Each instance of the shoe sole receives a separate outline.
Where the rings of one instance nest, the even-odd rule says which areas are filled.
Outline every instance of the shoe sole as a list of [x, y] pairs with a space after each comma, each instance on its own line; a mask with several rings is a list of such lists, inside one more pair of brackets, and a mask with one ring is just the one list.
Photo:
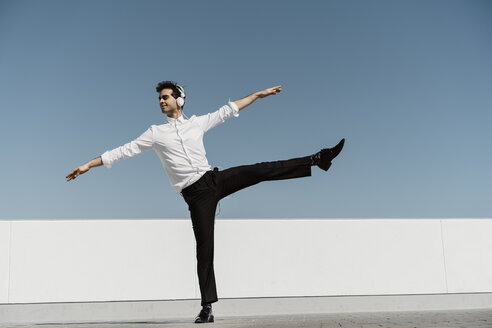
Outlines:
[[213, 315], [211, 316], [209, 321], [200, 321], [196, 320], [195, 323], [210, 323], [214, 322], [214, 317]]

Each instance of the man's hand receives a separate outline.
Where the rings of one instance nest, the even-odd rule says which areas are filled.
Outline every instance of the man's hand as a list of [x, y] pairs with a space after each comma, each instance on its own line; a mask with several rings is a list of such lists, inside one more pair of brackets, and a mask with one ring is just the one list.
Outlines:
[[71, 171], [66, 177], [67, 178], [67, 182], [76, 178], [80, 175], [86, 173], [90, 168], [90, 167], [87, 162], [86, 164], [80, 166]]
[[278, 86], [277, 86], [260, 91], [259, 91], [255, 94], [259, 97], [257, 98], [263, 98], [268, 96], [277, 94], [278, 93], [282, 90], [280, 85]]
[[260, 91], [254, 93], [244, 98], [237, 100], [233, 101], [238, 107], [240, 111], [242, 109], [249, 105], [257, 99], [259, 98], [263, 98], [268, 96], [276, 94], [282, 90], [280, 85], [278, 86], [277, 86]]
[[66, 177], [67, 178], [67, 182], [76, 178], [80, 175], [85, 173], [91, 169], [89, 168], [96, 167], [103, 165], [102, 159], [101, 156], [98, 157], [76, 168], [69, 173]]

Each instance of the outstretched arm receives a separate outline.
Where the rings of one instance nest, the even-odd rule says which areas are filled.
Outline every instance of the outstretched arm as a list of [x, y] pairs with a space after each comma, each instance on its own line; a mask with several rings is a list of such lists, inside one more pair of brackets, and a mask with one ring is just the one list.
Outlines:
[[67, 178], [67, 182], [74, 179], [80, 175], [86, 173], [90, 168], [95, 167], [102, 166], [103, 164], [101, 156], [98, 157], [76, 168], [69, 173], [66, 177]]
[[259, 91], [249, 95], [249, 96], [243, 98], [238, 100], [235, 100], [234, 102], [238, 107], [240, 111], [242, 109], [254, 102], [256, 99], [265, 97], [276, 94], [281, 91], [281, 85]]
[[66, 176], [67, 182], [74, 179], [88, 171], [90, 168], [104, 165], [110, 168], [112, 164], [120, 160], [132, 157], [149, 150], [153, 148], [153, 126], [150, 126], [144, 133], [134, 140], [121, 146], [109, 151], [107, 151], [100, 156], [74, 169]]

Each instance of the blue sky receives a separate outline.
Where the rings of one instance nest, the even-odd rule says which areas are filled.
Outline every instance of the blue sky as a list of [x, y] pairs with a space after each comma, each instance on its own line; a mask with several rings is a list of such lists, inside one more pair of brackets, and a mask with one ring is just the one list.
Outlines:
[[0, 219], [149, 218], [189, 218], [183, 198], [172, 189], [160, 161], [153, 151], [114, 164], [112, 168], [98, 167], [67, 183], [64, 178], [72, 169], [139, 136], [148, 126], [166, 121], [157, 102], [156, 82], [168, 79], [180, 82], [187, 92], [186, 115], [202, 115], [217, 109], [230, 99], [236, 99], [281, 83], [282, 93], [260, 100], [208, 133], [204, 140], [210, 165], [224, 167], [309, 155], [346, 137], [345, 148], [327, 173], [314, 167], [311, 178], [261, 183], [222, 200], [219, 218], [380, 218], [492, 217], [492, 171], [492, 1], [81, 1], [0, 1], [0, 6], [0, 135], [2, 139]]

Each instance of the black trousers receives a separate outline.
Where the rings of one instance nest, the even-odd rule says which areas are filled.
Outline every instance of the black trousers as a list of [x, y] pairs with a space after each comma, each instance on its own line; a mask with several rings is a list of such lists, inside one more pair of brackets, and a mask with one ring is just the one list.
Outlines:
[[239, 190], [263, 181], [288, 179], [311, 176], [311, 157], [305, 157], [279, 161], [257, 163], [257, 164], [234, 167], [221, 171], [216, 168], [212, 171], [208, 171], [196, 182], [182, 190], [182, 194], [189, 208], [196, 242], [197, 270], [201, 295], [201, 305], [218, 301], [213, 264], [214, 254], [214, 228], [216, 208], [219, 200]]

